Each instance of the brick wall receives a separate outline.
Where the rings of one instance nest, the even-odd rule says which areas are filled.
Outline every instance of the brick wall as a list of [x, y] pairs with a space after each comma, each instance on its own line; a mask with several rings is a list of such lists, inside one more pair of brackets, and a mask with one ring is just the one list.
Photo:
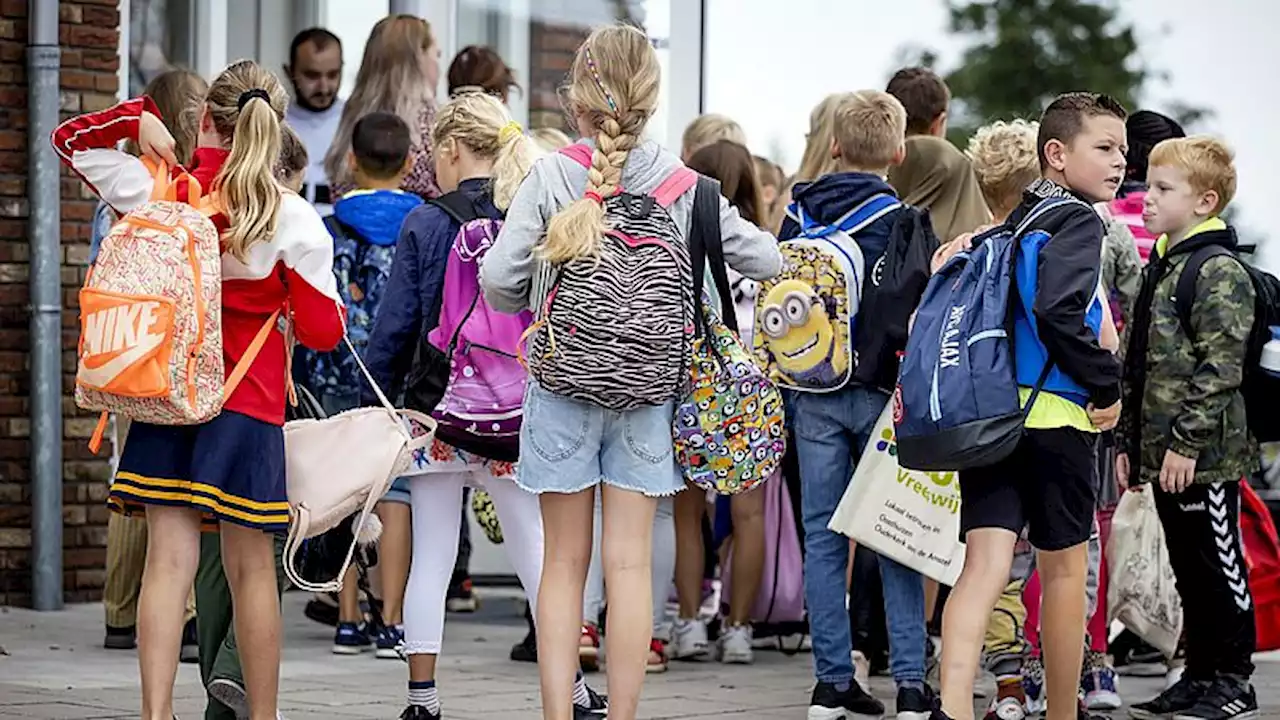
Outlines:
[[[29, 377], [28, 246], [26, 183], [28, 142], [47, 142], [46, 138], [27, 138], [27, 86], [25, 80], [27, 29], [27, 0], [0, 0], [0, 605], [30, 605], [30, 462], [28, 408]], [[107, 510], [104, 503], [109, 469], [106, 459], [93, 457], [85, 446], [96, 419], [78, 411], [69, 395], [63, 401], [64, 425], [63, 457], [64, 587], [68, 602], [99, 599], [104, 578]], [[118, 86], [119, 13], [116, 0], [61, 0], [59, 38], [62, 54], [60, 105], [63, 117], [114, 105]], [[75, 177], [64, 171], [61, 181], [61, 214], [64, 388], [72, 388], [78, 323], [76, 291], [83, 280], [94, 201]]]

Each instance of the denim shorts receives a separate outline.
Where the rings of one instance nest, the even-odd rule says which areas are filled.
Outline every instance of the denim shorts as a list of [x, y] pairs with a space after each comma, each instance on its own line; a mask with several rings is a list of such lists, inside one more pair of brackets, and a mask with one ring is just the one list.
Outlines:
[[624, 412], [615, 412], [544, 390], [530, 379], [525, 397], [516, 482], [527, 491], [537, 494], [546, 492], [571, 493], [582, 491], [601, 483], [655, 497], [672, 495], [684, 487], [684, 480], [674, 458], [671, 424], [674, 412], [674, 399], [661, 406], [648, 406]]
[[[332, 416], [359, 406], [359, 393], [321, 393], [319, 398], [321, 405], [327, 416]], [[395, 479], [387, 493], [383, 496], [382, 501], [410, 504], [410, 493], [409, 482], [406, 477], [400, 477]]]

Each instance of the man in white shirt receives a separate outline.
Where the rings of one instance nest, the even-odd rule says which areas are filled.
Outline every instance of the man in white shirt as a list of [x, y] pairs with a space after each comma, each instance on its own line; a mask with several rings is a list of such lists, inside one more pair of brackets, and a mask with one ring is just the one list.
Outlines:
[[289, 107], [285, 119], [298, 135], [306, 148], [309, 162], [301, 194], [314, 204], [322, 216], [332, 214], [329, 184], [324, 167], [324, 159], [338, 128], [344, 104], [338, 97], [342, 74], [343, 60], [341, 41], [330, 31], [317, 27], [302, 31], [292, 40], [289, 63], [283, 68], [294, 89], [294, 101]]

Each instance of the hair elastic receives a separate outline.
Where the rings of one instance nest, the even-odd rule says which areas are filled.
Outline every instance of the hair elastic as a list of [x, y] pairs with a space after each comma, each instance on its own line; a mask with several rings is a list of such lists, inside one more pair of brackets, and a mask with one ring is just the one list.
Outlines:
[[607, 103], [613, 113], [617, 114], [619, 111], [619, 107], [611, 93], [606, 87], [594, 59], [591, 51], [589, 45], [584, 45], [584, 58], [590, 73], [598, 87], [605, 97]]
[[270, 104], [271, 100], [270, 95], [266, 90], [259, 88], [253, 88], [240, 94], [237, 104], [239, 110], [243, 110], [247, 103], [254, 98], [260, 98]]
[[500, 145], [505, 145], [523, 134], [523, 128], [519, 122], [512, 120], [503, 125], [499, 132], [498, 138]]
[[597, 192], [588, 190], [584, 194], [584, 198], [593, 201], [602, 207], [604, 204], [604, 198]]

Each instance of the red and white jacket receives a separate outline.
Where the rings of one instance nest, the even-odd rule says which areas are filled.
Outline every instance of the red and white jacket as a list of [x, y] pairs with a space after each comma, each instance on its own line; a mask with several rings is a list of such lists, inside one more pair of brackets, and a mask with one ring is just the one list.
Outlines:
[[[223, 352], [228, 375], [272, 312], [288, 309], [298, 341], [310, 348], [322, 351], [332, 350], [343, 338], [345, 312], [337, 291], [333, 267], [333, 241], [321, 218], [306, 200], [286, 191], [282, 196], [276, 232], [270, 240], [252, 244], [243, 263], [227, 253], [222, 255]], [[62, 123], [54, 132], [51, 140], [59, 158], [120, 216], [150, 200], [154, 181], [142, 160], [116, 149], [122, 140], [136, 140], [143, 111], [160, 116], [151, 98], [140, 97], [96, 113], [84, 114]], [[224, 408], [276, 425], [284, 424], [287, 378], [287, 351], [284, 334], [275, 332], [271, 336]], [[209, 189], [228, 153], [218, 148], [197, 148], [188, 172]], [[220, 229], [226, 229], [226, 219], [219, 216], [213, 220]]]

